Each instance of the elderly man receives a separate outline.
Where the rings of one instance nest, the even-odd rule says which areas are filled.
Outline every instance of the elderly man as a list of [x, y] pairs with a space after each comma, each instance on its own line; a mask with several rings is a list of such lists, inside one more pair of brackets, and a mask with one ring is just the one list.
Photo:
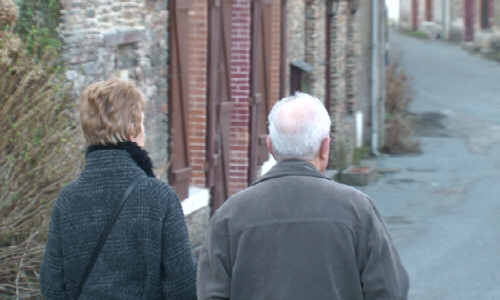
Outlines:
[[408, 289], [408, 277], [381, 217], [370, 198], [355, 189], [336, 183], [322, 175], [327, 166], [330, 148], [330, 118], [322, 103], [317, 99], [306, 94], [299, 93], [278, 102], [273, 108], [269, 116], [269, 137], [266, 144], [278, 163], [269, 172], [247, 189], [231, 197], [212, 217], [205, 247], [201, 253], [198, 275], [198, 299], [225, 299], [316, 300], [407, 299]]

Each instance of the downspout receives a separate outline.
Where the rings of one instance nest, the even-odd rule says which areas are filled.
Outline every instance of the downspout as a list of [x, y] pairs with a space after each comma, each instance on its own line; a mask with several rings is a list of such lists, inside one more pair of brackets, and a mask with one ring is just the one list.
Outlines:
[[281, 12], [280, 45], [281, 50], [280, 63], [280, 99], [287, 97], [286, 91], [287, 75], [288, 63], [287, 65], [288, 48], [288, 44], [287, 40], [288, 36], [287, 33], [288, 27], [287, 4], [287, 0], [281, 0]]
[[325, 85], [326, 83], [325, 90], [325, 105], [330, 116], [330, 118], [332, 113], [331, 108], [332, 103], [331, 96], [331, 56], [332, 56], [331, 51], [331, 28], [332, 20], [333, 16], [331, 10], [333, 5], [331, 0], [326, 2], [326, 30], [325, 28], [326, 36], [326, 44], [325, 42], [326, 50], [325, 48], [326, 54], [326, 59], [325, 78], [326, 76]]
[[377, 115], [378, 107], [377, 103], [378, 99], [378, 87], [379, 83], [378, 76], [378, 38], [379, 20], [378, 16], [379, 4], [379, 0], [372, 0], [372, 45], [371, 49], [372, 53], [371, 72], [371, 127], [371, 151], [373, 155], [378, 155], [378, 113]]

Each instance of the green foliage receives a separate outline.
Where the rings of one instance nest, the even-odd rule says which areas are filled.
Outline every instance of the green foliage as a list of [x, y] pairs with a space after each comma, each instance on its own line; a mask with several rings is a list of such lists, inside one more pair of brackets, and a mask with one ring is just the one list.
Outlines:
[[81, 139], [74, 117], [73, 101], [70, 96], [70, 88], [65, 81], [62, 68], [58, 64], [58, 56], [48, 50], [42, 53], [40, 63], [28, 50], [17, 34], [5, 33], [0, 39], [0, 98], [0, 126], [2, 133], [0, 146], [0, 298], [15, 295], [17, 299], [26, 299], [39, 296], [38, 281], [39, 268], [47, 232], [51, 206], [63, 186], [73, 179], [79, 166], [82, 155], [79, 146]]
[[363, 146], [365, 147], [357, 148], [354, 150], [353, 159], [353, 164], [356, 166], [361, 166], [361, 162], [362, 160], [370, 157], [371, 153], [371, 151], [369, 147], [367, 146]]
[[24, 40], [29, 53], [34, 54], [40, 57], [49, 49], [52, 51], [59, 51], [61, 47], [61, 42], [57, 30], [61, 17], [61, 5], [59, 0], [19, 0], [19, 16], [15, 30]]
[[429, 38], [428, 34], [424, 32], [417, 30], [418, 31], [408, 30], [401, 30], [401, 32], [411, 37], [417, 38], [420, 39], [424, 39], [428, 40]]

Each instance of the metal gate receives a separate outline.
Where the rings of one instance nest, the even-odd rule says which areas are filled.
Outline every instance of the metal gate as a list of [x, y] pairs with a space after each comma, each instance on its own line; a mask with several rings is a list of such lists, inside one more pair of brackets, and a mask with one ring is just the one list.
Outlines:
[[229, 161], [230, 129], [232, 112], [231, 91], [231, 62], [232, 0], [211, 0], [209, 3], [209, 21], [208, 86], [208, 102], [207, 129], [208, 133], [207, 158], [207, 185], [210, 189], [210, 206], [212, 213], [229, 197]]
[[267, 116], [270, 109], [271, 102], [270, 77], [271, 72], [270, 67], [271, 52], [272, 4], [272, 0], [253, 0], [252, 5], [252, 54], [251, 95], [251, 105], [249, 167], [249, 183], [253, 182], [257, 177], [257, 172], [260, 167], [269, 157], [268, 151], [266, 146], [267, 126]]
[[188, 92], [189, 82], [188, 73], [189, 51], [188, 38], [190, 29], [189, 22], [189, 10], [191, 6], [191, 0], [177, 0], [173, 1], [169, 1], [170, 21], [170, 66], [169, 105], [168, 112], [170, 123], [170, 150], [171, 156], [168, 175], [169, 182], [176, 192], [181, 200], [188, 197], [188, 191], [191, 179], [191, 170], [188, 147], [188, 134], [189, 90]]

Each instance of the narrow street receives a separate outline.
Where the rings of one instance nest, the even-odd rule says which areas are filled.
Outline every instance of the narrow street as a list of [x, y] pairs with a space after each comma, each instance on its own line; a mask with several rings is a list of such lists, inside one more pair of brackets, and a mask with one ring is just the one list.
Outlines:
[[500, 64], [469, 54], [458, 45], [437, 41], [420, 40], [391, 32], [391, 52], [400, 57], [401, 64], [413, 79], [415, 98], [410, 111], [420, 120], [415, 133], [420, 141], [423, 153], [418, 155], [383, 156], [375, 161], [379, 169], [391, 171], [380, 177], [376, 183], [361, 189], [375, 200], [388, 225], [411, 279], [410, 298], [416, 300], [437, 299], [441, 300], [500, 299], [500, 93]]

